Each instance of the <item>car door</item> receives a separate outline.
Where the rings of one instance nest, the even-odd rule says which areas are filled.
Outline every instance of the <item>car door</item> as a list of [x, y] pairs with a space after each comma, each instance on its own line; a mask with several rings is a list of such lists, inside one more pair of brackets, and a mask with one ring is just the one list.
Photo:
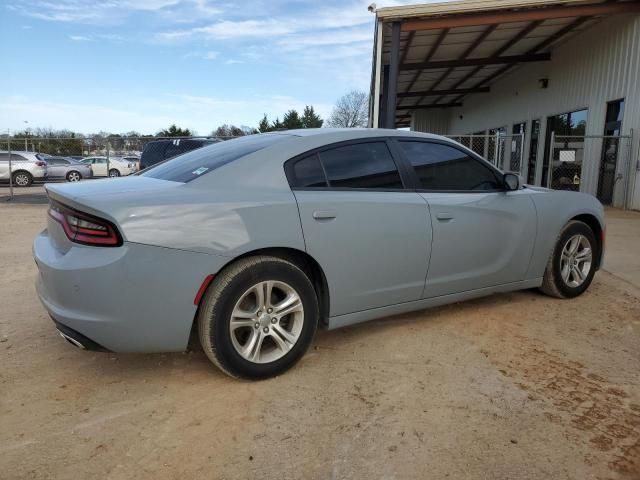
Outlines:
[[97, 157], [93, 159], [93, 161], [92, 167], [93, 167], [94, 176], [107, 176], [107, 162], [106, 158], [99, 157]]
[[47, 178], [57, 178], [65, 176], [66, 170], [65, 165], [63, 165], [63, 160], [54, 158], [50, 158], [46, 160], [47, 166]]
[[0, 153], [0, 179], [8, 179], [9, 177], [9, 153]]
[[422, 292], [429, 259], [431, 240], [431, 227], [425, 200], [415, 192], [404, 188], [402, 175], [399, 171], [386, 141], [379, 139], [335, 144], [287, 162], [287, 174], [298, 204], [307, 252], [319, 262], [327, 278], [330, 301], [330, 316], [336, 316], [420, 299]]
[[502, 173], [460, 146], [444, 142], [405, 140], [401, 139], [396, 142], [411, 168], [419, 194], [427, 201], [433, 230], [432, 253], [423, 296], [427, 298], [516, 282], [523, 280], [528, 268], [536, 236], [536, 212], [528, 190], [506, 191], [503, 186]]

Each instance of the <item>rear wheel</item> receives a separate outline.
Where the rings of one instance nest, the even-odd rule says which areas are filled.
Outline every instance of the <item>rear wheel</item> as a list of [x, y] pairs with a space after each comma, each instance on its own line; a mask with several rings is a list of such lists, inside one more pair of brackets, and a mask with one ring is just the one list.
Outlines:
[[226, 373], [232, 376], [249, 379], [267, 378], [283, 373], [297, 362], [309, 347], [315, 332], [319, 315], [317, 298], [313, 286], [305, 273], [292, 263], [276, 257], [258, 256], [240, 260], [219, 274], [209, 288], [202, 300], [198, 317], [198, 329], [201, 344], [208, 358]]
[[13, 174], [13, 183], [19, 187], [26, 187], [30, 186], [33, 182], [33, 178], [31, 174], [25, 171], [20, 171]]
[[114, 177], [118, 177], [120, 176], [120, 172], [116, 169], [112, 169], [108, 171], [108, 176], [113, 178]]
[[82, 178], [81, 174], [79, 172], [75, 171], [70, 171], [66, 176], [67, 181], [72, 182], [77, 182], [81, 180]]
[[591, 228], [583, 222], [577, 221], [571, 221], [564, 228], [558, 238], [556, 245], [545, 270], [541, 291], [545, 294], [559, 298], [572, 298], [581, 294], [590, 286], [595, 273], [597, 260], [599, 253], [595, 236]]

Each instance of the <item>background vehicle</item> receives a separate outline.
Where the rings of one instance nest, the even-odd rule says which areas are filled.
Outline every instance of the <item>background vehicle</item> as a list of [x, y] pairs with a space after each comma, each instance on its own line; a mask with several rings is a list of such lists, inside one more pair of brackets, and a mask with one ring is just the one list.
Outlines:
[[173, 140], [167, 139], [153, 141], [146, 144], [139, 162], [139, 170], [145, 169], [162, 161], [205, 146], [221, 141], [217, 139], [197, 138], [192, 139], [177, 139]]
[[63, 178], [71, 182], [79, 181], [82, 179], [92, 178], [93, 174], [91, 166], [68, 157], [54, 156], [47, 156], [45, 160], [47, 164], [47, 175], [48, 179], [61, 179]]
[[[46, 186], [51, 202], [47, 229], [35, 239], [33, 252], [40, 272], [37, 288], [40, 298], [66, 338], [81, 345], [117, 351], [177, 351], [185, 349], [194, 320], [206, 355], [225, 372], [243, 378], [264, 378], [282, 373], [303, 355], [318, 327], [332, 329], [386, 316], [512, 290], [538, 288], [550, 295], [567, 298], [578, 296], [588, 288], [601, 261], [604, 242], [604, 212], [596, 198], [582, 193], [522, 187], [518, 175], [502, 172], [461, 145], [439, 136], [394, 130], [308, 129], [248, 136], [192, 151], [132, 177], [115, 181]], [[130, 288], [144, 283], [148, 289]]]
[[75, 159], [73, 160], [80, 161], [82, 160], [86, 157], [82, 156], [73, 155], [66, 157], [68, 158]]
[[[36, 154], [31, 152], [17, 152], [11, 151], [11, 170], [13, 178], [13, 184], [20, 187], [30, 186], [34, 180], [39, 181], [45, 180], [47, 175], [47, 166], [46, 162], [38, 158]], [[9, 153], [6, 151], [0, 151], [0, 181], [9, 181]]]
[[[110, 157], [107, 162], [107, 157], [101, 156], [97, 156], [93, 157], [88, 157], [81, 160], [81, 163], [92, 166], [93, 175], [97, 177], [107, 177], [105, 176], [113, 177], [126, 176], [135, 172], [135, 167], [133, 163], [124, 161], [118, 157]], [[108, 172], [107, 169], [107, 163], [108, 165]]]

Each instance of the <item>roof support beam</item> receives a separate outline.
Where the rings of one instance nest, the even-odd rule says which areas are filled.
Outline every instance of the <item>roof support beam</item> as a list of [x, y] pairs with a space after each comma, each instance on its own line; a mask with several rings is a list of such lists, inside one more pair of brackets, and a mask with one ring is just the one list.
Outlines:
[[458, 107], [462, 106], [462, 103], [447, 103], [445, 104], [440, 104], [418, 105], [410, 106], [406, 105], [402, 105], [398, 106], [398, 110], [415, 110], [430, 109], [443, 108], [454, 107]]
[[607, 3], [532, 9], [528, 10], [493, 12], [487, 13], [463, 15], [454, 15], [429, 19], [404, 21], [402, 25], [402, 32], [485, 25], [518, 22], [527, 22], [563, 18], [631, 13], [640, 11], [640, 2]]
[[387, 100], [385, 115], [385, 128], [395, 128], [395, 124], [397, 97], [397, 89], [400, 60], [400, 22], [394, 22], [392, 25], [391, 46], [389, 72], [389, 76]]
[[476, 87], [478, 88], [458, 89], [457, 88], [438, 90], [430, 90], [426, 91], [412, 92], [398, 93], [397, 96], [399, 98], [406, 98], [428, 96], [451, 95], [463, 94], [476, 93], [486, 93], [490, 91], [490, 87]]
[[[581, 17], [570, 23], [530, 49], [525, 53], [532, 54], [550, 45], [562, 37], [581, 25], [589, 19], [589, 17]], [[485, 78], [471, 87], [480, 87], [500, 76], [513, 67], [513, 65], [506, 65]], [[463, 95], [462, 95], [454, 100], [454, 102], [462, 99]]]
[[421, 63], [412, 63], [401, 65], [400, 70], [404, 71], [408, 70], [425, 69], [452, 68], [470, 66], [480, 66], [506, 64], [548, 61], [552, 58], [549, 52], [545, 53], [517, 55], [509, 56], [478, 58], [472, 58], [452, 60], [436, 61]]
[[[435, 42], [431, 47], [424, 59], [424, 62], [429, 62], [435, 53], [442, 43], [449, 31], [449, 29], [443, 29], [437, 38]], [[414, 75], [407, 88], [405, 92], [409, 92], [421, 74], [422, 74], [423, 70], [418, 70]], [[404, 64], [405, 57], [401, 63]]]
[[[544, 22], [541, 21], [535, 21], [530, 23], [504, 44], [493, 53], [491, 57], [497, 57], [501, 55], [516, 44], [539, 26]], [[468, 80], [478, 73], [484, 66], [477, 66], [455, 84], [451, 87], [454, 89], [458, 88]], [[443, 98], [441, 97], [434, 101], [433, 103], [437, 103]], [[459, 97], [455, 100], [458, 100], [463, 97]], [[534, 51], [529, 53], [535, 53]]]

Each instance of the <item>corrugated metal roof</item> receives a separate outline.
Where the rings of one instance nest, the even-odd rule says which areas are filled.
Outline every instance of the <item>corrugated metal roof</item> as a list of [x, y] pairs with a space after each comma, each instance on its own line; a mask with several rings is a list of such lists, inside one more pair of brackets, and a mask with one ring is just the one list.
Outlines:
[[606, 0], [460, 0], [456, 1], [388, 7], [376, 9], [376, 14], [379, 19], [385, 21], [403, 18], [427, 17], [446, 15], [484, 12], [497, 10], [543, 7], [582, 4], [591, 4], [604, 2]]

